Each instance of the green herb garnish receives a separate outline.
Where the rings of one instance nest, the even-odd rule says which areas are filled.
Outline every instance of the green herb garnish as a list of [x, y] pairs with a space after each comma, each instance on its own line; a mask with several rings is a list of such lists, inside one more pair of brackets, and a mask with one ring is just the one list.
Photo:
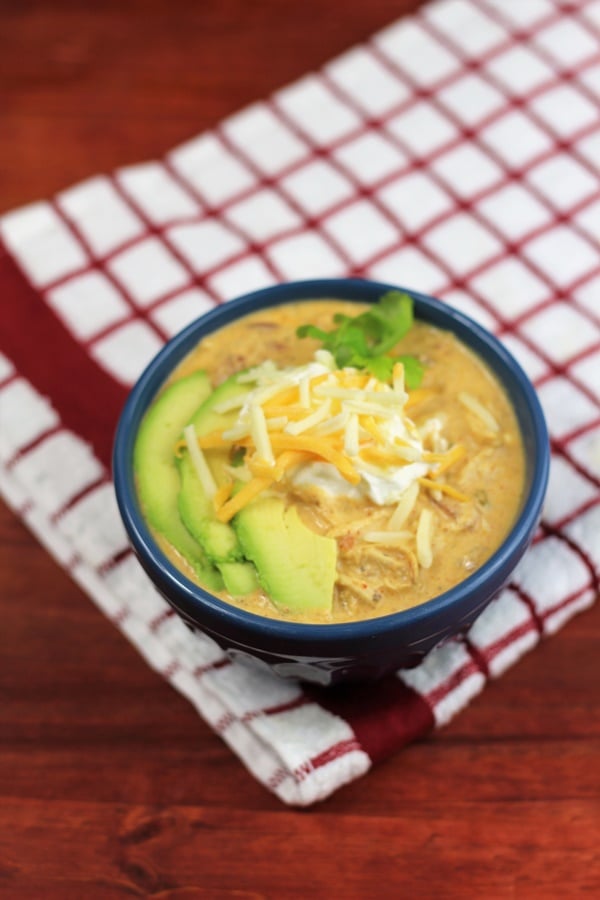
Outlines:
[[338, 368], [353, 367], [367, 370], [381, 381], [391, 381], [395, 362], [403, 363], [405, 371], [405, 383], [410, 390], [419, 387], [424, 373], [423, 366], [416, 357], [408, 355], [391, 356], [388, 351], [392, 350], [412, 326], [414, 319], [412, 297], [400, 291], [389, 291], [371, 308], [355, 317], [338, 314], [333, 318], [338, 327], [328, 332], [309, 324], [300, 326], [296, 331], [298, 338], [310, 337], [321, 341], [324, 348], [331, 352]]
[[246, 448], [237, 446], [232, 449], [230, 453], [230, 458], [229, 462], [232, 467], [240, 467], [244, 464], [246, 452]]

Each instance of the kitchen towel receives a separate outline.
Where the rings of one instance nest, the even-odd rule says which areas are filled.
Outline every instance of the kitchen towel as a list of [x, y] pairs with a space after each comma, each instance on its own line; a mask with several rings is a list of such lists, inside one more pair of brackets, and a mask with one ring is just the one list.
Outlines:
[[[153, 667], [187, 698], [262, 783], [289, 804], [306, 805], [322, 799], [412, 739], [445, 724], [506, 667], [597, 599], [600, 562], [600, 2], [596, 0], [441, 0], [392, 25], [323, 67], [175, 149], [164, 158], [91, 178], [49, 199], [6, 213], [0, 220], [0, 491], [54, 556]], [[311, 689], [231, 662], [209, 638], [191, 635], [151, 585], [130, 550], [117, 512], [108, 467], [115, 424], [129, 387], [162, 344], [192, 319], [231, 297], [278, 281], [358, 274], [435, 294], [477, 319], [505, 342], [536, 384], [553, 440], [550, 487], [539, 534], [506, 590], [485, 610], [466, 637], [442, 644], [416, 669], [398, 672], [378, 684], [332, 691]]]

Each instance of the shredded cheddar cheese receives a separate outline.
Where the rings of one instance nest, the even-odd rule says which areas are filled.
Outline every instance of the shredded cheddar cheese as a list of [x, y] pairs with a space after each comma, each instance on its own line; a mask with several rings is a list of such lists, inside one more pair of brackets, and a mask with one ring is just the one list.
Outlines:
[[284, 430], [290, 434], [296, 435], [307, 431], [311, 429], [316, 425], [321, 423], [329, 417], [331, 408], [331, 402], [326, 402], [316, 409], [311, 413], [292, 423], [287, 424]]
[[234, 486], [234, 480], [230, 480], [223, 483], [216, 491], [213, 498], [213, 504], [216, 511], [218, 511], [230, 497]]
[[[385, 526], [366, 530], [365, 541], [395, 546], [407, 540], [406, 526], [422, 488], [438, 499], [444, 494], [458, 500], [470, 499], [454, 487], [438, 479], [467, 453], [461, 444], [449, 449], [441, 433], [442, 421], [433, 417], [419, 431], [406, 412], [411, 396], [406, 390], [403, 363], [395, 363], [390, 383], [380, 381], [367, 373], [352, 368], [335, 369], [327, 351], [317, 352], [312, 362], [294, 369], [280, 369], [267, 362], [243, 374], [238, 380], [250, 389], [218, 405], [217, 412], [234, 414], [230, 427], [193, 438], [188, 430], [184, 438], [204, 483], [211, 476], [203, 452], [245, 449], [243, 467], [228, 470], [241, 487], [235, 492], [231, 484], [217, 491], [216, 484], [209, 487], [219, 520], [228, 521], [257, 495], [284, 479], [294, 479], [297, 471], [317, 462], [328, 466], [351, 487], [368, 493], [377, 505], [388, 504], [394, 508]], [[422, 566], [430, 557], [431, 522], [420, 514], [416, 558]]]
[[434, 492], [444, 493], [453, 498], [465, 502], [470, 499], [467, 495], [448, 484], [442, 483], [425, 478], [420, 478], [419, 482], [422, 486], [430, 489]]
[[242, 488], [229, 500], [218, 509], [217, 514], [217, 518], [223, 522], [228, 522], [239, 511], [273, 483], [273, 478], [267, 478], [257, 477], [244, 484]]
[[456, 463], [463, 459], [466, 454], [466, 450], [464, 446], [460, 444], [456, 444], [449, 450], [442, 453], [428, 453], [424, 455], [428, 461], [437, 463], [431, 474], [431, 478], [436, 478]]
[[406, 403], [406, 410], [410, 409], [430, 399], [435, 396], [433, 391], [425, 388], [417, 388], [409, 393]]

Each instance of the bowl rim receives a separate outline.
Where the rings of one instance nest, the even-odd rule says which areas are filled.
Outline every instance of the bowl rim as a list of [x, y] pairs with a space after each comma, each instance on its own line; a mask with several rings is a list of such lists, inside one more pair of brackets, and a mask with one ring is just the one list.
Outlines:
[[[534, 388], [521, 366], [493, 334], [464, 313], [434, 297], [402, 286], [359, 278], [333, 278], [286, 282], [253, 291], [224, 303], [197, 318], [167, 342], [146, 367], [129, 393], [118, 422], [114, 442], [112, 464], [114, 486], [119, 510], [133, 548], [167, 588], [184, 599], [187, 610], [199, 609], [198, 625], [201, 629], [202, 611], [226, 621], [233, 628], [261, 634], [270, 641], [293, 639], [318, 643], [377, 636], [399, 627], [419, 626], [446, 612], [464, 595], [477, 596], [489, 582], [503, 581], [502, 572], [532, 535], [538, 523], [548, 481], [550, 456], [548, 431], [541, 406]], [[295, 301], [332, 298], [369, 302], [389, 290], [406, 291], [415, 301], [416, 313], [427, 311], [425, 318], [442, 319], [459, 338], [468, 337], [464, 342], [494, 370], [506, 389], [506, 375], [517, 389], [527, 409], [537, 459], [528, 493], [524, 498], [519, 516], [503, 542], [481, 567], [445, 592], [419, 605], [382, 616], [349, 622], [323, 623], [305, 623], [273, 618], [250, 612], [218, 598], [186, 577], [166, 556], [155, 541], [140, 511], [135, 491], [132, 460], [135, 435], [141, 419], [171, 371], [203, 337], [250, 312]]]

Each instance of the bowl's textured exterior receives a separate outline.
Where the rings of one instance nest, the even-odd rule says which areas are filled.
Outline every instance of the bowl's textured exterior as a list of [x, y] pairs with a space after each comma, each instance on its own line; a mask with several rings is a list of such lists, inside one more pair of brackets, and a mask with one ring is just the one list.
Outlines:
[[407, 611], [355, 623], [309, 625], [285, 622], [254, 615], [222, 601], [195, 585], [167, 560], [155, 543], [141, 513], [136, 495], [132, 459], [136, 433], [146, 410], [174, 367], [209, 333], [257, 309], [305, 299], [328, 298], [373, 302], [396, 286], [355, 279], [338, 279], [289, 283], [257, 291], [223, 305], [201, 317], [170, 341], [148, 366], [130, 394], [118, 424], [113, 459], [115, 489], [122, 517], [138, 559], [160, 592], [188, 624], [208, 634], [233, 657], [243, 658], [282, 675], [327, 685], [345, 681], [371, 680], [400, 667], [413, 666], [443, 638], [465, 631], [506, 582], [531, 541], [540, 517], [548, 478], [549, 446], [545, 422], [535, 391], [517, 363], [495, 338], [467, 317], [435, 299], [404, 288], [414, 299], [416, 317], [453, 332], [490, 366], [504, 386], [516, 412], [524, 442], [527, 464], [524, 497], [519, 516], [506, 540], [485, 564], [454, 588], [428, 602]]

